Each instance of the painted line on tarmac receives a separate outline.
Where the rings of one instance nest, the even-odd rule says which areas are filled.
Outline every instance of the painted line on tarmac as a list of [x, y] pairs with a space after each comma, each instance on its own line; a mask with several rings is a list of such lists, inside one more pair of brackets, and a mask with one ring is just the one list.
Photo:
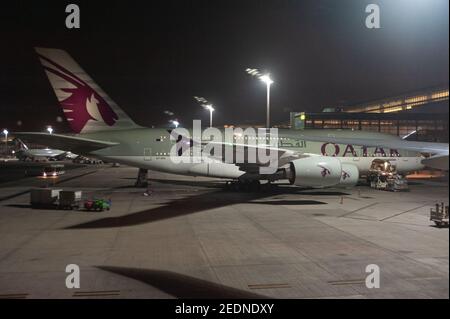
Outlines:
[[17, 193], [6, 196], [0, 198], [0, 202], [8, 200], [22, 195], [30, 192], [30, 189], [27, 189], [27, 190], [19, 192], [20, 193]]
[[345, 217], [349, 215], [357, 212], [368, 208], [374, 206], [378, 204], [378, 202], [374, 202], [376, 203], [372, 203], [368, 205], [357, 209], [344, 214], [338, 217]]
[[415, 210], [421, 208], [426, 207], [424, 206], [429, 206], [428, 202], [427, 204], [422, 205], [417, 207], [415, 207], [411, 209], [398, 213], [391, 216], [389, 216], [379, 220], [380, 221], [384, 221], [398, 216]]

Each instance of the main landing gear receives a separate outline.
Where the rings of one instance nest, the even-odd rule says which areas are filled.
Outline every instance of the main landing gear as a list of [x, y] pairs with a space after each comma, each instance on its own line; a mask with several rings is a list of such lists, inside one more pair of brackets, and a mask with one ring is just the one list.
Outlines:
[[254, 192], [259, 191], [261, 188], [261, 184], [259, 180], [239, 180], [235, 181], [230, 181], [225, 184], [226, 189], [235, 191]]
[[148, 171], [149, 170], [140, 168], [138, 172], [137, 178], [135, 183], [135, 187], [147, 187], [148, 185], [148, 180], [147, 182], [148, 176]]

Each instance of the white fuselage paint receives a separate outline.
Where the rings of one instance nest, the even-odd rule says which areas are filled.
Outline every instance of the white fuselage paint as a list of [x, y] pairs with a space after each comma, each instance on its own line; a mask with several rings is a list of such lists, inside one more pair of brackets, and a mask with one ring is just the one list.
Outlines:
[[[111, 162], [115, 162], [136, 167], [176, 174], [196, 176], [205, 176], [232, 179], [236, 179], [245, 174], [237, 165], [221, 162], [215, 160], [211, 162], [191, 161], [174, 162], [169, 154], [176, 141], [170, 140], [167, 130], [161, 129], [130, 130], [128, 134], [110, 132], [92, 135], [86, 137], [120, 143], [120, 145], [87, 154]], [[425, 168], [422, 163], [423, 157], [417, 152], [358, 146], [307, 141], [297, 136], [295, 131], [280, 129], [278, 147], [300, 154], [316, 156], [328, 156], [337, 158], [343, 163], [356, 165], [361, 176], [368, 173], [374, 160], [388, 161], [395, 166], [398, 172], [403, 174]], [[385, 138], [395, 139], [398, 138], [375, 133], [359, 132], [343, 132], [342, 134], [358, 135], [362, 134], [378, 136]], [[324, 134], [325, 132], [314, 132], [314, 134]]]
[[[175, 174], [195, 176], [202, 176], [222, 178], [237, 179], [246, 172], [241, 171], [237, 165], [217, 162], [209, 163], [174, 163], [169, 156], [152, 156], [145, 159], [141, 156], [112, 156], [104, 159], [106, 160], [121, 163], [127, 165]], [[373, 161], [377, 159], [388, 161], [397, 167], [398, 173], [405, 173], [419, 170], [425, 168], [421, 161], [422, 157], [355, 157], [351, 158], [347, 157], [337, 157], [343, 163], [348, 163], [357, 166], [361, 176], [367, 174]]]

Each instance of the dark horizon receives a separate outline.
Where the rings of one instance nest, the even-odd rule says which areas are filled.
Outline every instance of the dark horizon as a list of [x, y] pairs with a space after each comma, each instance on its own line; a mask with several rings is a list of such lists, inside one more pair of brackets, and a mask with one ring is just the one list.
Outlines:
[[[194, 119], [208, 120], [208, 113], [198, 105], [193, 96], [204, 96], [216, 106], [214, 121], [217, 125], [230, 124], [263, 123], [265, 119], [265, 86], [244, 72], [247, 67], [270, 71], [275, 82], [272, 89], [272, 123], [288, 121], [290, 111], [320, 112], [321, 108], [388, 97], [429, 87], [448, 86], [449, 70], [448, 22], [449, 2], [445, 0], [401, 0], [393, 2], [386, 0], [301, 1], [287, 0], [257, 1], [216, 1], [192, 0], [187, 1], [153, 1], [148, 3], [117, 1], [76, 1], [81, 10], [81, 29], [66, 29], [64, 23], [66, 17], [65, 8], [69, 1], [40, 3], [19, 1], [0, 11], [0, 34], [2, 38], [0, 89], [2, 119], [0, 125], [13, 130], [42, 130], [47, 125], [53, 125], [58, 130], [68, 131], [66, 123], [57, 123], [56, 119], [62, 112], [33, 49], [36, 46], [61, 48], [69, 52], [94, 80], [138, 123], [145, 126], [164, 126], [170, 118], [163, 112], [170, 109], [184, 125]], [[381, 29], [367, 29], [364, 24], [366, 6], [374, 2], [381, 7]], [[23, 124], [20, 128], [15, 124], [19, 119]]]

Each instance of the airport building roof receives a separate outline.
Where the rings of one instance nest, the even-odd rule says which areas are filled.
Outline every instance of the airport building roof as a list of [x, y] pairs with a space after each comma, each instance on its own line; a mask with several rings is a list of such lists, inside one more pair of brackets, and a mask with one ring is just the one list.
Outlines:
[[388, 97], [380, 99], [358, 103], [356, 103], [351, 105], [327, 108], [323, 108], [323, 112], [332, 112], [361, 113], [388, 113], [406, 111], [418, 108], [419, 107], [429, 105], [434, 103], [443, 102], [447, 105], [446, 111], [448, 112], [449, 88], [445, 86], [423, 89], [392, 97]]

